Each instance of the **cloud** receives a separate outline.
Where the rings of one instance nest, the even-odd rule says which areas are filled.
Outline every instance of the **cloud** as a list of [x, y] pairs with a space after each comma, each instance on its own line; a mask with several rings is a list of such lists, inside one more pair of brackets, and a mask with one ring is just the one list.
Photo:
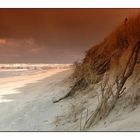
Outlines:
[[138, 9], [0, 9], [0, 15], [1, 19], [0, 24], [0, 61], [4, 60], [3, 55], [7, 59], [7, 63], [8, 62], [13, 59], [16, 63], [19, 60], [24, 60], [32, 62], [34, 61], [38, 62], [42, 61], [43, 62], [54, 62], [59, 63], [68, 62], [72, 62], [78, 59], [78, 57], [82, 56], [84, 52], [92, 46], [99, 42], [103, 40], [103, 38], [111, 32], [114, 27], [118, 25], [122, 21], [123, 21], [125, 17], [134, 13], [137, 11], [138, 13]]
[[6, 43], [6, 39], [0, 39], [0, 45], [5, 45]]
[[39, 55], [44, 48], [40, 47], [33, 39], [0, 39], [0, 55], [4, 55], [8, 57], [11, 56], [32, 56], [36, 54], [38, 54]]

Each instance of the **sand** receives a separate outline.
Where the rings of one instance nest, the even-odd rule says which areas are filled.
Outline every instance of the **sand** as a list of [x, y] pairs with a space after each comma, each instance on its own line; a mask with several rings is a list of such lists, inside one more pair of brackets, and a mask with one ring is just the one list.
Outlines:
[[[53, 100], [57, 99], [65, 95], [70, 89], [71, 81], [70, 83], [69, 77], [73, 71], [70, 69], [52, 69], [50, 70], [45, 70], [29, 73], [22, 73], [22, 75], [5, 77], [0, 79], [0, 115], [1, 113], [0, 122], [0, 131], [80, 131], [83, 127], [86, 120], [95, 109], [97, 105], [98, 100], [94, 93], [92, 88], [88, 88], [87, 90], [77, 93], [76, 96], [63, 100], [61, 102], [54, 104]], [[107, 118], [101, 121], [97, 124], [86, 130], [87, 131], [131, 131], [140, 130], [140, 122], [139, 117], [140, 107], [138, 106], [135, 108], [128, 108], [124, 109], [120, 102], [110, 114]]]
[[[50, 70], [38, 72], [31, 75], [18, 76], [5, 78], [1, 78], [0, 83], [0, 115], [1, 113], [0, 122], [0, 131], [40, 131], [52, 130], [54, 129], [52, 128], [56, 126], [52, 123], [54, 121], [56, 116], [61, 112], [61, 108], [57, 105], [52, 102], [54, 97], [56, 97], [56, 94], [63, 93], [66, 89], [68, 87], [59, 87], [61, 83], [70, 73], [68, 70], [62, 69], [52, 69], [54, 70]], [[57, 97], [62, 95], [61, 94], [57, 96]]]

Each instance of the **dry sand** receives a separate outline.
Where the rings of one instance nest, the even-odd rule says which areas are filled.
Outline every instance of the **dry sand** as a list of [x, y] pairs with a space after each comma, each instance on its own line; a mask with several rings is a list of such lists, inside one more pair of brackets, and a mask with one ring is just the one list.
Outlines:
[[65, 92], [67, 83], [62, 87], [61, 88], [61, 83], [71, 72], [67, 70], [63, 69], [54, 69], [52, 70], [43, 71], [35, 73], [34, 73], [30, 75], [18, 76], [5, 78], [1, 78], [0, 83], [0, 115], [1, 113], [0, 122], [0, 131], [27, 131], [52, 130], [55, 126], [52, 122], [54, 121], [56, 116], [62, 111], [61, 107], [57, 105], [52, 102], [53, 98], [58, 94], [59, 97], [64, 92]]
[[[54, 104], [53, 100], [57, 99], [65, 95], [70, 89], [70, 82], [67, 78], [71, 75], [72, 71], [71, 69], [50, 69], [52, 70], [33, 72], [32, 74], [28, 74], [3, 78], [0, 79], [0, 115], [1, 113], [0, 122], [0, 131], [77, 131], [82, 130], [85, 121], [95, 109], [97, 104], [98, 100], [93, 91], [92, 88], [90, 88], [73, 97], [64, 100], [58, 103]], [[90, 131], [121, 131], [132, 130], [130, 131], [140, 130], [140, 124], [139, 115], [140, 109], [138, 105], [136, 109], [123, 109], [121, 105], [118, 104], [114, 110], [111, 113], [105, 120], [101, 121], [96, 125], [87, 130]]]

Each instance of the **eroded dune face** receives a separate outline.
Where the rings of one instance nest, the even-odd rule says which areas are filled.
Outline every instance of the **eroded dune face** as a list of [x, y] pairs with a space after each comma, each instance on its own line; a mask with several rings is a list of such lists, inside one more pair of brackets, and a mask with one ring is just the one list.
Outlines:
[[[132, 82], [133, 83], [137, 84], [138, 82], [137, 83], [139, 76], [140, 76], [138, 72], [140, 67], [139, 68], [140, 48], [140, 15], [137, 15], [139, 16], [129, 18], [129, 19], [126, 18], [123, 23], [114, 30], [109, 36], [104, 39], [104, 41], [88, 50], [86, 55], [82, 63], [78, 64], [77, 62], [75, 65], [76, 66], [75, 71], [73, 75], [76, 80], [74, 87], [71, 91], [76, 90], [73, 92], [75, 92], [80, 89], [86, 88], [90, 85], [100, 84], [101, 86], [101, 90], [98, 96], [100, 96], [100, 102], [94, 114], [87, 122], [85, 126], [85, 128], [87, 128], [92, 124], [101, 119], [107, 116], [110, 112], [115, 106], [118, 100], [124, 93], [128, 91], [128, 89], [133, 88]], [[138, 77], [136, 78], [133, 77]]]

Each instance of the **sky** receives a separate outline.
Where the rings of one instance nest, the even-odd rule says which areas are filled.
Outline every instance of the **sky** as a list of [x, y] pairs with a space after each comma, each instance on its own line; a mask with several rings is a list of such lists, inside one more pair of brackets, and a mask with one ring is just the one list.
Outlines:
[[86, 51], [93, 46], [101, 42], [108, 35], [120, 24], [124, 21], [125, 18], [139, 13], [139, 9], [0, 9], [0, 63], [72, 63], [81, 60], [84, 56]]

